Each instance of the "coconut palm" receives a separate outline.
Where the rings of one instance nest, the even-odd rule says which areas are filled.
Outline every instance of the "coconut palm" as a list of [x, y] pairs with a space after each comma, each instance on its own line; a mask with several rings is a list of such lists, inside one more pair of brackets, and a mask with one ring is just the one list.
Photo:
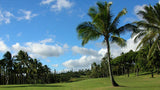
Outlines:
[[159, 47], [158, 48], [159, 52], [160, 50], [160, 5], [158, 2], [156, 5], [152, 6], [151, 5], [147, 6], [144, 7], [144, 10], [138, 11], [140, 12], [136, 13], [142, 17], [142, 20], [134, 22], [140, 29], [135, 33], [138, 33], [136, 37], [135, 36], [135, 41], [139, 40], [139, 38], [143, 38], [142, 39], [138, 46], [137, 45], [137, 50], [140, 46], [144, 46], [147, 44], [145, 43], [150, 43], [151, 46], [148, 54], [148, 57], [150, 57], [155, 48]]
[[118, 13], [118, 14], [114, 19], [109, 7], [112, 5], [112, 2], [106, 3], [108, 2], [97, 2], [97, 6], [99, 7], [92, 7], [89, 9], [89, 13], [88, 13], [92, 20], [92, 22], [88, 21], [89, 22], [84, 22], [77, 26], [77, 30], [79, 38], [82, 39], [82, 46], [83, 46], [91, 40], [96, 40], [100, 38], [101, 36], [103, 37], [105, 42], [107, 46], [108, 62], [108, 67], [112, 84], [114, 86], [119, 86], [115, 81], [112, 74], [112, 70], [110, 62], [111, 58], [110, 47], [110, 42], [114, 42], [121, 46], [125, 46], [126, 44], [124, 39], [120, 38], [120, 33], [125, 30], [124, 29], [129, 27], [130, 25], [128, 24], [122, 27], [118, 27], [120, 17], [121, 17], [127, 13], [126, 9], [124, 9]]

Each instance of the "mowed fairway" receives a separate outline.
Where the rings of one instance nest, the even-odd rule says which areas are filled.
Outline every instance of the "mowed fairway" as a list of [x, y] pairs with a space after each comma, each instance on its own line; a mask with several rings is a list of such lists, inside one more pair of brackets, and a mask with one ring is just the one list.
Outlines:
[[155, 75], [155, 78], [150, 78], [150, 76], [146, 75], [144, 76], [140, 76], [138, 77], [132, 76], [128, 78], [127, 76], [119, 76], [115, 77], [116, 81], [122, 86], [120, 87], [112, 87], [111, 83], [109, 79], [110, 78], [106, 78], [90, 79], [85, 80], [69, 83], [64, 83], [50, 84], [46, 84], [30, 85], [2, 85], [0, 86], [0, 90], [160, 90], [160, 77], [159, 75]]

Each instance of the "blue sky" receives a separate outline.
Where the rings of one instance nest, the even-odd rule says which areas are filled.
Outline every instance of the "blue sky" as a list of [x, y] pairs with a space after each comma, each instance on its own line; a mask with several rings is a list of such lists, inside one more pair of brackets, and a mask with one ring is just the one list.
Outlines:
[[[90, 21], [90, 17], [87, 14], [89, 7], [96, 6], [96, 1], [102, 1], [113, 2], [111, 9], [113, 14], [115, 15], [119, 12], [124, 8], [126, 8], [128, 12], [125, 16], [122, 17], [119, 26], [141, 19], [142, 18], [136, 15], [139, 10], [143, 10], [144, 6], [149, 4], [154, 5], [160, 1], [156, 0], [100, 0], [0, 0], [0, 54], [1, 58], [6, 51], [10, 51], [14, 56], [19, 50], [23, 50], [28, 52], [30, 56], [34, 58], [38, 58], [44, 65], [48, 65], [51, 69], [55, 69], [58, 71], [76, 70], [81, 69], [85, 69], [90, 68], [90, 64], [94, 62], [99, 63], [104, 54], [106, 50], [105, 46], [101, 45], [102, 39], [96, 41], [92, 41], [83, 47], [81, 45], [81, 40], [79, 40], [77, 36], [76, 29], [77, 25], [85, 21]], [[120, 55], [121, 51], [126, 52], [132, 49], [135, 50], [137, 44], [133, 43], [133, 39], [131, 38], [129, 32], [122, 36], [127, 40], [128, 45], [124, 48], [121, 48], [112, 42], [111, 47], [112, 56], [115, 57]]]

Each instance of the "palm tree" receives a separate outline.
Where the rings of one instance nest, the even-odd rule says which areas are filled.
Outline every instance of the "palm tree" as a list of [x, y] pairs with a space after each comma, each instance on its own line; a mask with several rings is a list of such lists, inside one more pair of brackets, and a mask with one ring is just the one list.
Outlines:
[[108, 62], [108, 67], [112, 84], [114, 86], [119, 86], [115, 81], [112, 74], [112, 70], [110, 62], [111, 58], [110, 47], [110, 41], [113, 42], [114, 42], [121, 46], [125, 46], [126, 44], [124, 39], [120, 38], [120, 33], [125, 29], [129, 27], [130, 25], [128, 24], [122, 27], [118, 28], [117, 28], [118, 26], [120, 17], [121, 17], [127, 13], [126, 9], [124, 9], [120, 12], [119, 12], [117, 16], [113, 19], [113, 15], [111, 14], [110, 7], [112, 4], [112, 2], [106, 3], [108, 2], [97, 2], [97, 6], [99, 7], [92, 7], [89, 9], [89, 13], [88, 13], [92, 20], [92, 22], [88, 21], [89, 22], [83, 22], [82, 24], [78, 25], [77, 30], [79, 38], [82, 39], [82, 46], [84, 46], [90, 40], [96, 40], [100, 38], [100, 36], [103, 36], [105, 42], [107, 46]]
[[4, 57], [3, 61], [4, 60], [6, 64], [6, 84], [10, 83], [8, 82], [11, 81], [10, 79], [11, 79], [12, 68], [13, 66], [12, 56], [10, 52], [8, 51], [4, 54], [3, 58]]
[[144, 10], [138, 12], [137, 14], [141, 16], [143, 19], [140, 21], [133, 22], [140, 28], [137, 33], [138, 33], [135, 38], [135, 42], [136, 41], [140, 38], [142, 38], [142, 39], [138, 46], [137, 45], [137, 50], [141, 45], [145, 46], [147, 42], [148, 43], [149, 41], [150, 45], [150, 49], [148, 55], [148, 60], [151, 55], [152, 53], [153, 55], [154, 48], [155, 50], [157, 46], [159, 51], [160, 51], [160, 5], [158, 2], [156, 5], [152, 6], [151, 5], [147, 6], [144, 7]]
[[17, 53], [19, 54], [16, 56], [16, 61], [18, 61], [19, 66], [20, 64], [19, 68], [20, 72], [20, 76], [21, 80], [20, 78], [21, 82], [19, 83], [23, 84], [24, 82], [24, 74], [28, 75], [27, 70], [27, 69], [29, 66], [29, 61], [28, 61], [30, 58], [28, 54], [26, 54], [28, 53], [21, 50]]

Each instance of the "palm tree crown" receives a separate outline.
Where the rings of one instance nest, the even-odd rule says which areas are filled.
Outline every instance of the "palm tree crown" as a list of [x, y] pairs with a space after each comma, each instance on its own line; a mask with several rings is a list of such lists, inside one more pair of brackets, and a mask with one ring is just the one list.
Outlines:
[[117, 26], [119, 22], [119, 18], [124, 15], [125, 15], [127, 11], [125, 10], [127, 9], [124, 9], [120, 12], [119, 13], [114, 19], [113, 21], [113, 16], [110, 11], [110, 7], [112, 4], [112, 2], [106, 3], [108, 2], [99, 2], [97, 3], [98, 7], [99, 8], [93, 7], [92, 6], [89, 10], [89, 13], [88, 13], [92, 20], [92, 22], [88, 21], [89, 22], [84, 22], [77, 27], [77, 30], [79, 38], [83, 40], [82, 43], [82, 45], [85, 45], [90, 40], [94, 40], [99, 39], [100, 36], [104, 36], [104, 39], [107, 38], [112, 41], [117, 43], [117, 44], [121, 46], [125, 46], [124, 40], [125, 42], [125, 40], [119, 37], [120, 31], [122, 31], [121, 28], [117, 28]]

